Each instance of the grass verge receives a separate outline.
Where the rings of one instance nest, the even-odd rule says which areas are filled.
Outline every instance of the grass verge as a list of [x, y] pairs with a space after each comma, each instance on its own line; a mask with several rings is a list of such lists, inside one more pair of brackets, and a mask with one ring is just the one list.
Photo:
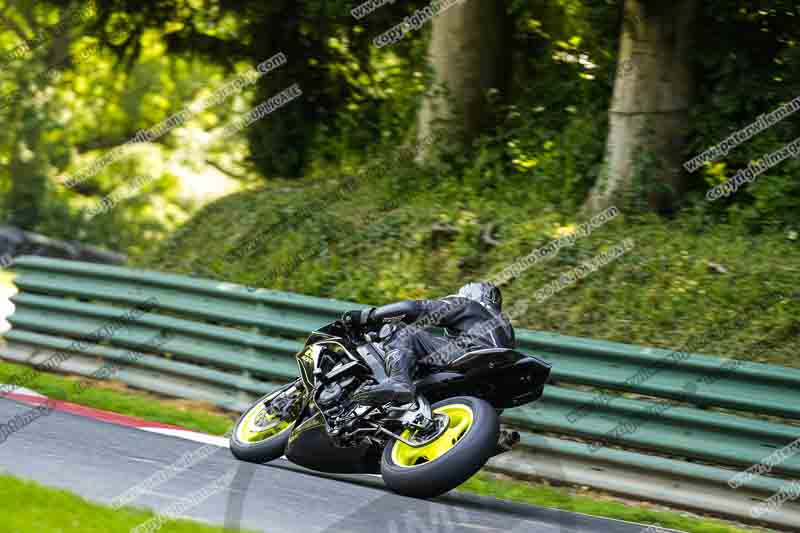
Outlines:
[[[546, 484], [502, 479], [487, 473], [481, 473], [462, 485], [459, 490], [492, 497], [598, 516], [655, 525], [695, 533], [743, 533], [757, 529], [744, 529], [716, 520], [692, 517], [677, 511], [658, 511], [612, 499], [598, 500], [590, 497], [571, 494], [568, 488], [552, 487]], [[71, 390], [78, 378], [42, 373], [28, 386], [50, 397], [65, 400], [95, 408], [107, 410], [160, 422], [174, 424], [198, 431], [221, 436], [232, 426], [234, 415], [218, 412], [210, 412], [205, 408], [194, 407], [188, 402], [165, 400], [150, 394], [131, 390], [119, 390], [117, 385], [91, 380], [95, 385], [76, 397], [70, 397], [64, 392]], [[0, 361], [0, 383], [7, 383], [11, 376], [24, 371], [28, 367]], [[184, 529], [170, 529], [164, 531], [184, 531]], [[96, 531], [94, 528], [79, 531]], [[63, 531], [78, 531], [77, 529], [67, 529]], [[58, 530], [40, 529], [45, 532]], [[223, 531], [214, 529], [208, 531]]]
[[[235, 421], [233, 415], [213, 411], [210, 404], [205, 408], [191, 408], [192, 402], [166, 400], [153, 395], [125, 389], [120, 390], [123, 385], [113, 382], [105, 382], [85, 379], [93, 385], [76, 394], [73, 393], [75, 386], [82, 378], [69, 377], [39, 372], [31, 384], [26, 384], [27, 388], [35, 390], [53, 399], [67, 401], [86, 406], [150, 420], [179, 426], [201, 432], [222, 435]], [[13, 383], [13, 376], [24, 374], [30, 368], [22, 365], [1, 361], [0, 366], [0, 383]], [[194, 405], [203, 405], [197, 401]]]
[[541, 483], [533, 483], [502, 479], [492, 474], [480, 473], [469, 480], [458, 489], [476, 494], [537, 505], [543, 507], [559, 509], [583, 514], [633, 522], [693, 533], [742, 533], [766, 530], [760, 529], [744, 529], [719, 520], [689, 516], [685, 513], [670, 511], [661, 511], [606, 498], [598, 499], [591, 497], [571, 494], [570, 489], [562, 487], [554, 487]]
[[[139, 266], [268, 288], [377, 305], [405, 299], [434, 298], [453, 293], [465, 282], [489, 278], [562, 236], [572, 233], [584, 219], [575, 213], [555, 210], [525, 188], [474, 190], [442, 183], [406, 194], [370, 182], [351, 195], [336, 195], [336, 185], [318, 189], [308, 186], [284, 193], [272, 188], [231, 195], [210, 204], [169, 239], [153, 257], [139, 259]], [[795, 232], [772, 229], [755, 234], [741, 224], [715, 222], [704, 210], [686, 209], [671, 218], [622, 214], [547, 259], [539, 260], [501, 287], [506, 305], [531, 301], [537, 291], [628, 238], [636, 242], [633, 250], [517, 316], [514, 327], [676, 350], [697, 336], [709, 338], [700, 353], [800, 368], [800, 293], [800, 239]], [[741, 327], [724, 335], [708, 336], [763, 303], [764, 298], [781, 293], [786, 297], [763, 312], [752, 313]]]
[[[2, 530], [9, 533], [129, 533], [131, 529], [154, 517], [154, 513], [143, 510], [124, 508], [117, 510], [101, 505], [91, 503], [67, 491], [44, 487], [36, 483], [22, 480], [6, 475], [0, 475], [0, 514], [3, 518]], [[212, 526], [188, 520], [171, 520], [164, 523], [159, 530], [162, 533], [231, 533], [235, 530]]]

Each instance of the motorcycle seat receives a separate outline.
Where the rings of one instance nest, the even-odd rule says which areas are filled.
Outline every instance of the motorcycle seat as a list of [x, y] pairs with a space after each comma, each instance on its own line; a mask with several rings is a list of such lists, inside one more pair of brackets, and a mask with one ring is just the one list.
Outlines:
[[504, 366], [508, 364], [512, 364], [525, 356], [510, 348], [485, 348], [483, 349], [471, 350], [459, 356], [447, 364], [446, 368], [457, 370], [464, 368], [470, 368], [475, 366], [479, 359], [481, 366], [485, 365], [496, 366]]

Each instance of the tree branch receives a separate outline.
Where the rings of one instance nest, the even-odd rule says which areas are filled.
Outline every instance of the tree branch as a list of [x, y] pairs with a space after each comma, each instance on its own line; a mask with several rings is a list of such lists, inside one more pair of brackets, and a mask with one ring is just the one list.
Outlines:
[[243, 174], [238, 174], [223, 167], [218, 163], [214, 161], [209, 159], [204, 159], [204, 163], [214, 168], [222, 173], [227, 175], [230, 177], [239, 181], [244, 181], [250, 178]]
[[[72, 41], [72, 35], [71, 28], [64, 28], [62, 32], [51, 37], [50, 44], [47, 53], [49, 59], [49, 63], [65, 63], [64, 68], [72, 66], [72, 59], [69, 53], [69, 49]], [[64, 13], [61, 13], [60, 22], [64, 22]]]
[[[138, 131], [133, 131], [131, 132], [127, 132], [122, 135], [111, 138], [97, 138], [78, 143], [73, 144], [73, 147], [82, 153], [97, 150], [103, 150], [115, 148], [124, 144], [135, 137]], [[155, 144], [159, 144], [166, 145], [163, 137], [148, 142]]]

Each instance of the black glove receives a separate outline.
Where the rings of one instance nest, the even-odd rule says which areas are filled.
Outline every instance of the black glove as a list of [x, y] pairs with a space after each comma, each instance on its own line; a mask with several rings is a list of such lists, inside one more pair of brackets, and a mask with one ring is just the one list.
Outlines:
[[363, 310], [355, 310], [346, 312], [343, 314], [341, 319], [345, 327], [351, 331], [361, 331], [367, 325], [372, 309], [367, 309]]

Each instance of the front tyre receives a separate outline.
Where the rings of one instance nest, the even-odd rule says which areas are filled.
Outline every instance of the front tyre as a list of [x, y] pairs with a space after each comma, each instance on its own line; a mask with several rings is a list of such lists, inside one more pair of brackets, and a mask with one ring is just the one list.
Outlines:
[[[500, 423], [496, 410], [484, 400], [466, 396], [447, 399], [432, 405], [434, 414], [447, 415], [447, 427], [437, 439], [423, 447], [415, 448], [396, 440], [391, 441], [384, 449], [381, 462], [381, 472], [386, 485], [395, 492], [417, 498], [432, 498], [456, 488], [480, 470], [496, 452], [500, 431]], [[415, 436], [408, 430], [401, 435], [406, 440], [412, 440]]]
[[298, 380], [262, 397], [243, 413], [232, 430], [230, 441], [230, 448], [233, 455], [239, 460], [262, 464], [283, 456], [297, 416], [298, 408], [302, 402], [302, 386]]

